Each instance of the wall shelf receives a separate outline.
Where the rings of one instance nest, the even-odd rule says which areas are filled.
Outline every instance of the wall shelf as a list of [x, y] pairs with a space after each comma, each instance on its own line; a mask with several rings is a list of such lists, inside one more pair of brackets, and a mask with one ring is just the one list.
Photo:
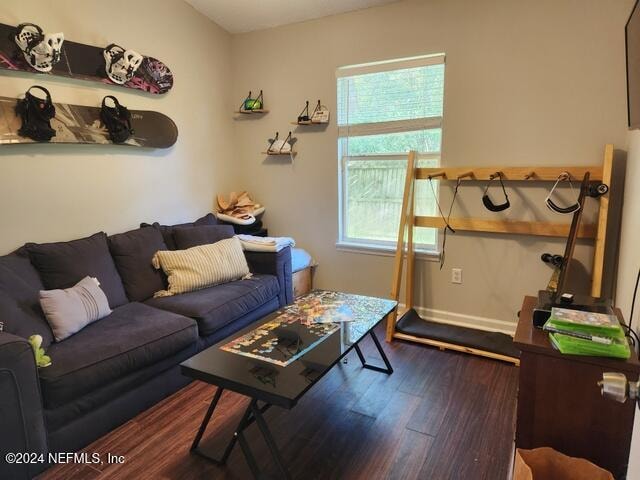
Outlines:
[[307, 126], [323, 125], [327, 125], [330, 123], [328, 122], [316, 122], [308, 121], [304, 121], [302, 122], [289, 122], [292, 124], [290, 125]]
[[297, 152], [294, 151], [290, 152], [272, 152], [264, 151], [260, 153], [264, 154], [262, 155], [275, 156], [289, 156], [293, 157], [297, 155]]
[[265, 114], [269, 113], [269, 110], [263, 109], [257, 109], [255, 110], [240, 110], [233, 112], [236, 114], [245, 114], [243, 115], [250, 114]]

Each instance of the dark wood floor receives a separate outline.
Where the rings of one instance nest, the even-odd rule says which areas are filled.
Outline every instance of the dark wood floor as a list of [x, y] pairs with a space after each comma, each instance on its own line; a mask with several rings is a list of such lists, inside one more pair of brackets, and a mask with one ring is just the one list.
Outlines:
[[[348, 363], [337, 366], [311, 390], [292, 411], [271, 408], [266, 417], [291, 473], [296, 479], [419, 479], [442, 480], [450, 479], [499, 480], [508, 478], [512, 455], [518, 368], [508, 364], [457, 353], [444, 352], [415, 344], [395, 342], [383, 345], [395, 369], [391, 376], [363, 369], [353, 351], [348, 358]], [[99, 467], [64, 465], [51, 469], [41, 476], [40, 480], [75, 479], [251, 479], [240, 449], [236, 447], [225, 469], [189, 453], [189, 446], [216, 388], [200, 382], [195, 382], [89, 446], [85, 451], [126, 456], [125, 464]], [[201, 444], [205, 448], [223, 448], [246, 405], [246, 398], [226, 391]], [[246, 432], [258, 459], [268, 459], [267, 448], [258, 435], [255, 423]], [[375, 361], [373, 346], [367, 338], [363, 351]], [[261, 466], [275, 476], [277, 469], [266, 460]]]

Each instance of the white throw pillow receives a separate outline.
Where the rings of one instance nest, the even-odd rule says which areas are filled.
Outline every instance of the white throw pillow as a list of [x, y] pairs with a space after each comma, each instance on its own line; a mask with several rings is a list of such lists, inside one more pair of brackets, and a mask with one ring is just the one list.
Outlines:
[[239, 239], [234, 237], [210, 244], [193, 247], [185, 250], [169, 251], [157, 251], [152, 260], [153, 266], [157, 269], [162, 268], [168, 278], [169, 289], [155, 292], [154, 297], [163, 297], [193, 291], [251, 276]]
[[47, 320], [51, 327], [55, 340], [60, 341], [78, 332], [87, 325], [108, 315], [112, 312], [109, 306], [108, 300], [97, 279], [87, 276], [71, 288], [39, 291], [40, 304]]

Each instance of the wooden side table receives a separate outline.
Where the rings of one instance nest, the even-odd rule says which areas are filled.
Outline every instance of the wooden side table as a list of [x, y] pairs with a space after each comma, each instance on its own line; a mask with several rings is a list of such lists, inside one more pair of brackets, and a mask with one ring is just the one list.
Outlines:
[[[630, 379], [636, 380], [640, 372], [640, 363], [635, 355], [627, 361], [595, 357], [563, 355], [551, 346], [547, 333], [533, 327], [532, 316], [537, 298], [528, 296], [524, 299], [514, 340], [515, 345], [522, 351], [519, 378], [516, 433], [516, 447], [528, 449], [548, 446], [568, 455], [587, 459], [613, 473], [619, 479], [627, 469], [636, 403], [629, 401], [623, 404], [602, 397], [597, 383], [602, 377], [602, 372], [623, 372]], [[622, 322], [623, 316], [617, 308], [614, 312]]]

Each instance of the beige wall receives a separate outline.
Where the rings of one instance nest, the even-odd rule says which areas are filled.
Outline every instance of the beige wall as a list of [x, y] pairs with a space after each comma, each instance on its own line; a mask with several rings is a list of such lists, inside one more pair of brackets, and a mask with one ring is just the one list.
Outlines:
[[[323, 99], [335, 113], [335, 68], [344, 65], [439, 52], [447, 53], [443, 163], [448, 165], [599, 164], [605, 142], [626, 149], [623, 28], [632, 0], [522, 1], [410, 0], [390, 5], [232, 37], [179, 0], [158, 2], [90, 1], [28, 2], [4, 0], [0, 22], [34, 21], [48, 30], [63, 30], [68, 38], [98, 45], [115, 41], [163, 59], [176, 75], [176, 86], [167, 96], [158, 98], [117, 88], [98, 88], [86, 82], [3, 73], [0, 82], [3, 95], [17, 96], [36, 81], [49, 87], [58, 101], [91, 104], [114, 92], [130, 108], [156, 109], [173, 117], [180, 130], [179, 142], [170, 150], [149, 151], [99, 146], [13, 146], [0, 148], [0, 221], [5, 227], [0, 242], [0, 254], [25, 242], [70, 239], [103, 229], [111, 233], [134, 227], [142, 220], [183, 221], [210, 210], [215, 193], [246, 188], [268, 207], [266, 221], [272, 233], [292, 235], [319, 260], [318, 286], [371, 294], [388, 295], [391, 257], [337, 251], [337, 132], [333, 122], [326, 131], [297, 130], [299, 155], [293, 164], [260, 155], [273, 131], [287, 132], [305, 100]], [[537, 259], [542, 251], [561, 252], [562, 242], [536, 238], [463, 234], [449, 236], [446, 268], [440, 272], [436, 263], [423, 261], [418, 268], [420, 305], [440, 311], [435, 316], [478, 316], [513, 323], [523, 295], [544, 287], [551, 271]], [[553, 219], [541, 204], [543, 189], [528, 187], [510, 191], [513, 206], [505, 216], [514, 219]], [[230, 114], [248, 90], [264, 89], [270, 114], [232, 121]], [[457, 209], [458, 214], [487, 215], [479, 205], [481, 186], [466, 186]], [[586, 243], [578, 247], [577, 257], [589, 268], [592, 253]], [[449, 283], [451, 267], [463, 268], [463, 286]]]
[[[636, 303], [636, 312], [634, 320], [628, 318], [630, 312], [636, 278], [640, 264], [640, 251], [638, 247], [640, 240], [640, 191], [637, 186], [640, 181], [640, 131], [636, 130], [629, 133], [628, 162], [624, 202], [625, 206], [621, 233], [620, 256], [620, 265], [618, 275], [616, 302], [627, 319], [632, 322], [636, 331], [640, 334], [640, 321], [637, 313], [640, 309], [640, 304]], [[628, 476], [629, 480], [640, 480], [640, 411], [636, 411], [634, 434], [631, 451]]]
[[179, 128], [178, 143], [169, 150], [148, 150], [114, 146], [71, 146], [53, 145], [0, 147], [0, 253], [8, 252], [26, 241], [67, 240], [102, 230], [113, 233], [137, 226], [140, 221], [156, 220], [174, 222], [192, 219], [211, 210], [215, 192], [236, 183], [231, 146], [232, 124], [229, 117], [233, 102], [230, 90], [230, 35], [194, 10], [182, 0], [145, 1], [103, 0], [77, 0], [45, 1], [3, 0], [0, 12], [0, 23], [15, 24], [26, 21], [37, 23], [47, 31], [63, 31], [67, 39], [99, 45], [115, 42], [160, 59], [167, 63], [175, 75], [175, 86], [166, 96], [157, 97], [120, 88], [100, 88], [95, 83], [0, 72], [0, 90], [4, 96], [19, 96], [32, 84], [41, 84], [50, 89], [55, 100], [62, 102], [97, 105], [105, 94], [115, 94], [128, 108], [157, 110], [170, 116]]
[[[547, 0], [532, 2], [505, 0], [466, 1], [462, 0], [410, 0], [381, 7], [232, 37], [234, 96], [239, 101], [248, 90], [264, 89], [269, 114], [261, 118], [243, 118], [235, 122], [236, 163], [242, 167], [243, 185], [267, 206], [266, 222], [273, 234], [292, 235], [319, 260], [317, 286], [370, 294], [388, 295], [392, 258], [337, 251], [337, 130], [335, 126], [336, 87], [335, 68], [345, 65], [442, 52], [446, 53], [443, 163], [449, 165], [513, 165], [600, 164], [605, 142], [626, 149], [626, 112], [623, 27], [633, 0]], [[448, 238], [446, 267], [441, 272], [434, 262], [423, 262], [417, 272], [421, 285], [417, 294], [421, 306], [462, 315], [462, 320], [478, 321], [465, 315], [496, 319], [513, 324], [523, 296], [545, 287], [551, 271], [537, 259], [544, 251], [562, 252], [564, 242], [512, 236], [457, 234]], [[287, 132], [307, 98], [312, 102], [320, 98], [333, 110], [333, 122], [326, 131], [296, 130], [298, 156], [292, 164], [260, 155], [274, 131]], [[529, 187], [510, 192], [514, 207], [507, 212], [506, 218], [569, 220], [550, 216], [542, 205], [545, 191]], [[482, 214], [480, 185], [463, 189], [458, 214]], [[463, 267], [463, 285], [450, 284], [450, 267]], [[576, 254], [589, 268], [592, 254], [590, 247], [581, 244]], [[436, 317], [452, 317], [436, 311]]]

